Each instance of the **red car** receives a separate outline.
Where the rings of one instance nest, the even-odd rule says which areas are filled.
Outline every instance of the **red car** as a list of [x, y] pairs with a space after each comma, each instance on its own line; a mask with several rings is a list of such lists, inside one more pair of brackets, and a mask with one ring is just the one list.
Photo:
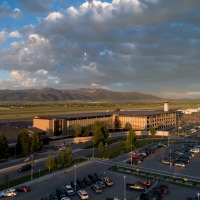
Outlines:
[[22, 185], [24, 186], [20, 186], [16, 188], [16, 191], [19, 192], [29, 192], [30, 191], [30, 187], [28, 186]]
[[148, 181], [146, 180], [140, 180], [137, 182], [149, 188], [150, 186], [151, 188], [151, 184], [149, 180]]

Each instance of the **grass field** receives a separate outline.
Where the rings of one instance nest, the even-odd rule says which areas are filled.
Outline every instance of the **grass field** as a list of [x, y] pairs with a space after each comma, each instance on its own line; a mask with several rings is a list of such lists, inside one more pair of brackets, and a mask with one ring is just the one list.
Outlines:
[[[68, 102], [46, 103], [42, 103], [34, 104], [29, 102], [23, 103], [5, 103], [0, 105], [0, 121], [2, 122], [11, 121], [15, 121], [32, 120], [33, 117], [39, 115], [52, 115], [65, 114], [93, 112], [102, 112], [113, 111], [117, 109], [124, 110], [135, 110], [154, 109], [158, 110], [159, 109], [163, 110], [163, 101], [153, 101], [155, 102], [149, 101], [128, 101], [114, 102], [110, 101], [104, 102], [83, 102], [71, 101], [73, 102], [66, 101]], [[169, 105], [171, 109], [175, 109], [182, 108], [180, 109], [193, 108], [197, 108], [200, 102], [196, 101], [180, 101], [171, 101]]]

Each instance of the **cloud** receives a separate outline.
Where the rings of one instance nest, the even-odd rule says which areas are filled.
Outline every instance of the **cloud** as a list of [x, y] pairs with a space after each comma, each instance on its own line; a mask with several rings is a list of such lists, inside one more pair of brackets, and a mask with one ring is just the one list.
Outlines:
[[31, 1], [23, 0], [17, 0], [20, 4], [24, 6], [26, 10], [32, 13], [47, 13], [51, 11], [52, 9], [53, 4], [53, 0], [36, 0], [32, 1], [32, 0]]
[[[200, 44], [199, 14], [200, 2], [196, 0], [182, 0], [180, 5], [180, 1], [176, 0], [148, 0], [114, 0], [110, 2], [96, 1], [88, 1], [77, 7], [72, 6], [66, 9], [48, 11], [52, 9], [52, 4], [45, 1], [36, 1], [34, 6], [30, 1], [18, 0], [27, 10], [33, 13], [40, 12], [49, 12], [45, 17], [39, 19], [38, 24], [27, 26], [22, 28], [16, 32], [8, 33], [0, 32], [0, 43], [4, 43], [9, 36], [16, 36], [20, 35], [21, 41], [12, 42], [7, 51], [0, 51], [1, 60], [0, 63], [0, 68], [12, 71], [12, 82], [16, 81], [20, 87], [40, 87], [44, 85], [60, 88], [101, 87], [117, 91], [134, 91], [150, 93], [160, 96], [164, 96], [175, 97], [187, 95], [189, 91], [195, 91], [199, 82]], [[25, 81], [22, 85], [16, 77], [20, 76], [21, 71]], [[40, 75], [46, 77], [46, 80], [42, 79]]]
[[15, 18], [17, 18], [21, 16], [22, 14], [21, 10], [18, 8], [13, 8], [15, 9], [11, 10], [8, 4], [6, 3], [8, 2], [3, 1], [3, 2], [0, 6], [0, 18], [10, 17]]

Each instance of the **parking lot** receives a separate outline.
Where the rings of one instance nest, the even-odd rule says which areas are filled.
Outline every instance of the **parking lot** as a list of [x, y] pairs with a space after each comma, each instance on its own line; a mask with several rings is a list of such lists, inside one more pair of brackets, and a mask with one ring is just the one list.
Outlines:
[[[140, 180], [144, 180], [146, 179], [137, 176], [114, 172], [107, 169], [112, 165], [110, 161], [94, 160], [94, 161], [86, 165], [79, 167], [79, 165], [74, 166], [68, 171], [59, 175], [52, 177], [47, 180], [35, 182], [35, 183], [30, 185], [31, 187], [31, 191], [26, 193], [21, 193], [16, 196], [15, 199], [22, 200], [39, 200], [43, 197], [49, 197], [50, 193], [55, 193], [55, 189], [69, 184], [77, 178], [82, 180], [86, 176], [89, 174], [96, 173], [102, 176], [111, 178], [114, 182], [113, 186], [104, 188], [102, 193], [96, 194], [89, 185], [85, 189], [89, 195], [90, 199], [101, 200], [108, 198], [118, 197], [123, 200], [125, 196], [127, 200], [132, 200], [137, 198], [143, 192], [137, 191], [130, 191], [125, 188], [125, 183], [134, 183]], [[195, 154], [195, 157], [187, 164], [185, 168], [178, 167], [172, 166], [167, 165], [160, 162], [160, 158], [169, 155], [170, 150], [173, 151], [181, 147], [180, 143], [175, 145], [171, 145], [161, 149], [145, 158], [143, 163], [137, 165], [137, 166], [146, 169], [166, 173], [170, 173], [174, 176], [181, 174], [187, 176], [199, 177], [199, 167], [200, 153]], [[197, 196], [197, 193], [200, 192], [198, 189], [194, 188], [180, 186], [165, 182], [165, 184], [168, 184], [170, 192], [162, 198], [165, 200], [182, 199], [187, 199], [188, 197], [192, 197]], [[125, 163], [124, 158], [128, 159], [130, 155], [128, 156], [124, 155], [118, 163], [119, 165]], [[81, 199], [77, 195], [69, 197], [72, 200], [76, 200]], [[150, 180], [152, 183], [152, 178]], [[146, 180], [149, 180], [147, 177]]]

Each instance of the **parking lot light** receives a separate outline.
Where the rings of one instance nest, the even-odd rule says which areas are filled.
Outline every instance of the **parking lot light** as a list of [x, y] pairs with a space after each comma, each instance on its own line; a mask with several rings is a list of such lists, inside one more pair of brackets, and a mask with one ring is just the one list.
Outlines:
[[171, 148], [170, 150], [170, 171], [171, 169], [172, 164], [171, 159]]
[[74, 165], [75, 172], [74, 177], [74, 192], [76, 195], [76, 165]]
[[126, 176], [124, 176], [124, 200], [126, 200]]

